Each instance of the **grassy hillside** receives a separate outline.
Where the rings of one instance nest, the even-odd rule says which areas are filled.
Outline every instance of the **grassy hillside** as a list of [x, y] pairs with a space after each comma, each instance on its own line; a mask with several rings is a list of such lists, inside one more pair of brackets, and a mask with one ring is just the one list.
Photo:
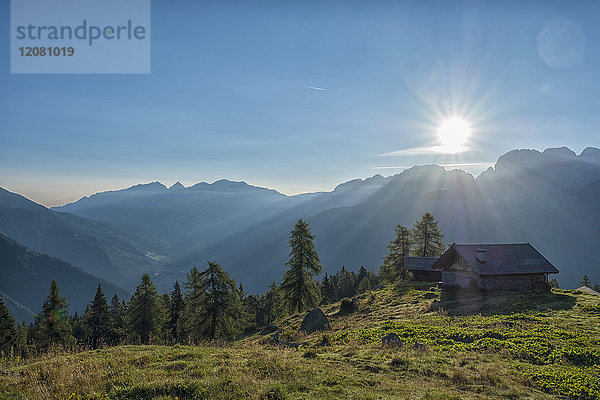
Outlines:
[[[600, 399], [600, 297], [576, 292], [558, 290], [547, 294], [501, 292], [484, 294], [430, 290], [428, 284], [417, 284], [392, 286], [359, 296], [359, 312], [340, 316], [337, 304], [323, 308], [332, 323], [332, 331], [304, 336], [297, 333], [303, 315], [292, 316], [277, 323], [283, 332], [280, 338], [305, 344], [297, 349], [277, 347], [268, 343], [269, 334], [256, 333], [230, 343], [195, 346], [123, 346], [73, 354], [56, 353], [32, 360], [3, 360], [0, 366], [0, 398], [145, 399], [196, 399], [263, 398], [267, 399], [334, 398], [376, 399], [385, 398], [443, 399], [542, 399], [555, 398]], [[381, 337], [388, 332], [396, 332], [405, 343], [400, 348], [382, 348]]]

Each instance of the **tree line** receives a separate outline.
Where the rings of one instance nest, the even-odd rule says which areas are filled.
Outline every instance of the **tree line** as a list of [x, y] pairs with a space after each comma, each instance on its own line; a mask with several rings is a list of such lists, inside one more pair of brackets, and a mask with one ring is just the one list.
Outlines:
[[0, 298], [0, 352], [14, 351], [24, 354], [46, 350], [54, 345], [69, 347], [84, 345], [94, 348], [125, 343], [150, 344], [198, 343], [202, 341], [228, 338], [263, 327], [284, 316], [304, 311], [320, 304], [327, 304], [368, 291], [381, 283], [409, 278], [403, 269], [404, 255], [412, 254], [439, 255], [445, 248], [436, 220], [427, 212], [414, 226], [411, 232], [398, 224], [395, 237], [391, 242], [379, 275], [369, 271], [362, 265], [357, 274], [343, 267], [333, 275], [325, 274], [320, 283], [315, 278], [322, 270], [309, 224], [300, 218], [289, 236], [290, 256], [280, 284], [272, 283], [263, 295], [245, 293], [243, 285], [238, 285], [217, 263], [209, 262], [203, 271], [193, 266], [182, 285], [176, 281], [171, 292], [160, 295], [149, 274], [144, 274], [128, 302], [115, 295], [108, 301], [100, 284], [83, 314], [69, 315], [67, 300], [61, 296], [57, 281], [51, 281], [49, 293], [33, 323], [27, 326], [23, 323], [17, 325]]

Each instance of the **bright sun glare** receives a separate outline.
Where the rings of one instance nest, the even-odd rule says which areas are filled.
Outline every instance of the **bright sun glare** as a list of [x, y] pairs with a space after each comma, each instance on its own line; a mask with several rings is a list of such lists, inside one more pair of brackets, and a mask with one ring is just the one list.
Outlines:
[[444, 145], [450, 147], [459, 147], [464, 145], [470, 134], [470, 125], [464, 120], [457, 117], [452, 117], [442, 121], [438, 129], [439, 138]]

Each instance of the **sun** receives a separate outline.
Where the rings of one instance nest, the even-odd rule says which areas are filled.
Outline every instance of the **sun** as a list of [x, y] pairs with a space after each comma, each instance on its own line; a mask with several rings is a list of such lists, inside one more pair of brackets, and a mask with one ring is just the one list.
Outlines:
[[464, 145], [470, 135], [471, 131], [469, 123], [458, 117], [452, 117], [442, 121], [438, 128], [438, 132], [439, 138], [443, 145], [450, 147], [459, 147]]

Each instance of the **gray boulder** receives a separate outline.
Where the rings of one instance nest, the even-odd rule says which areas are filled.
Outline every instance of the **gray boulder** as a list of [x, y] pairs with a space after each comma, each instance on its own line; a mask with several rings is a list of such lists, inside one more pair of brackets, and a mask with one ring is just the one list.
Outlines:
[[330, 324], [327, 317], [324, 313], [320, 308], [316, 307], [316, 308], [310, 311], [304, 318], [301, 325], [299, 330], [308, 334], [319, 331], [331, 330]]

